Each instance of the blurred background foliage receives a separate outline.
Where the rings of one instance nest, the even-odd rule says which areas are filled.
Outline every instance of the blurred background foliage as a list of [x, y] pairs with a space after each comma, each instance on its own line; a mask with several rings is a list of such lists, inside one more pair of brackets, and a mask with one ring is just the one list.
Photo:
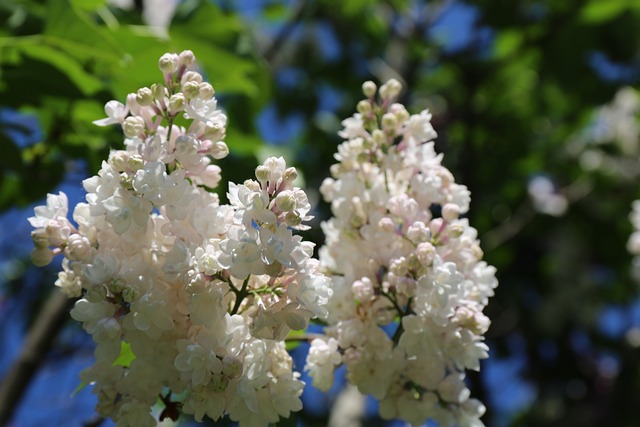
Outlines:
[[[94, 173], [111, 148], [120, 146], [122, 137], [116, 128], [98, 128], [90, 123], [104, 116], [103, 104], [158, 80], [157, 59], [164, 52], [192, 49], [230, 119], [227, 142], [233, 155], [221, 162], [225, 180], [241, 181], [250, 176], [259, 158], [273, 154], [282, 155], [301, 169], [310, 195], [317, 202], [316, 225], [330, 214], [316, 191], [333, 161], [341, 120], [353, 114], [363, 80], [382, 82], [394, 76], [406, 87], [401, 99], [412, 113], [429, 107], [438, 136], [436, 147], [458, 180], [472, 191], [471, 224], [477, 228], [487, 262], [497, 267], [500, 285], [487, 311], [494, 323], [487, 336], [492, 356], [470, 379], [474, 394], [487, 405], [487, 426], [637, 426], [640, 401], [640, 305], [637, 280], [626, 245], [631, 229], [628, 217], [632, 200], [639, 198], [640, 150], [637, 118], [640, 104], [635, 88], [640, 79], [640, 1], [576, 0], [299, 0], [215, 0], [3, 0], [0, 4], [0, 192], [0, 331], [0, 379], [19, 349], [23, 335], [54, 280], [55, 269], [34, 271], [28, 264], [30, 208], [49, 192], [76, 188], [75, 202], [82, 198], [79, 182]], [[71, 373], [71, 391], [77, 384], [75, 363], [90, 364], [91, 347], [73, 325], [64, 329], [45, 361], [45, 366], [17, 409], [15, 425], [79, 425], [92, 419], [92, 403], [87, 390], [70, 399], [67, 393], [44, 383], [41, 377], [53, 369]], [[331, 396], [297, 417], [303, 425], [326, 425], [333, 401]], [[361, 425], [383, 425], [367, 410]], [[306, 236], [322, 245], [318, 226]], [[44, 395], [57, 404], [41, 405]], [[320, 398], [310, 390], [306, 401]]]

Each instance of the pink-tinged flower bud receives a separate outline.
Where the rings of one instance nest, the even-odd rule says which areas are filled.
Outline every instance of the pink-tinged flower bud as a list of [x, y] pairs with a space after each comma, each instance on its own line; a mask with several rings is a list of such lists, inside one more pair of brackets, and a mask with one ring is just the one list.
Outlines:
[[125, 119], [123, 123], [122, 128], [124, 133], [127, 138], [132, 138], [140, 136], [144, 132], [145, 128], [145, 123], [143, 118], [138, 116], [130, 116]]
[[455, 220], [459, 218], [460, 213], [460, 209], [458, 205], [451, 203], [446, 203], [442, 208], [442, 217], [446, 220], [444, 221], [450, 222]]
[[376, 95], [377, 88], [376, 84], [372, 81], [367, 81], [363, 83], [362, 88], [363, 94], [368, 98], [372, 98]]
[[146, 87], [143, 87], [138, 90], [136, 94], [136, 102], [141, 106], [148, 106], [152, 104], [153, 102], [153, 94], [150, 88]]
[[195, 61], [195, 56], [191, 50], [183, 50], [179, 55], [178, 60], [179, 64], [185, 67], [188, 67], [192, 65]]
[[163, 73], [168, 74], [173, 73], [177, 68], [179, 58], [177, 54], [166, 53], [160, 57], [158, 65], [160, 69]]
[[215, 91], [213, 87], [210, 83], [205, 82], [199, 84], [199, 98], [206, 100], [210, 99], [215, 95]]

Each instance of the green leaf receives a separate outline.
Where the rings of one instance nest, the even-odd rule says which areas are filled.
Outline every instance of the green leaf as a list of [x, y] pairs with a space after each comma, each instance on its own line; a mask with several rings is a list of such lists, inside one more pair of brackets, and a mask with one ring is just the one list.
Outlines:
[[227, 130], [227, 134], [225, 141], [229, 148], [230, 152], [236, 155], [245, 155], [249, 154], [256, 155], [263, 145], [263, 141], [259, 137], [254, 134], [245, 133], [234, 127], [229, 127]]
[[108, 31], [92, 22], [86, 14], [78, 9], [74, 4], [68, 0], [49, 1], [48, 14], [45, 27], [43, 34], [53, 38], [67, 41], [69, 45], [74, 44], [78, 45], [75, 49], [71, 49], [70, 54], [81, 51], [91, 56], [111, 54], [118, 58], [122, 55], [122, 47], [116, 42]]
[[118, 366], [129, 367], [133, 361], [136, 357], [131, 348], [130, 344], [122, 340], [120, 354], [113, 363], [114, 366]]
[[524, 35], [522, 31], [516, 30], [505, 30], [500, 32], [496, 38], [494, 47], [496, 56], [498, 58], [502, 58], [506, 57], [515, 52], [517, 52], [523, 41]]
[[239, 93], [254, 97], [259, 95], [260, 89], [256, 83], [255, 75], [260, 68], [256, 60], [240, 56], [235, 50], [238, 38], [244, 28], [238, 17], [225, 15], [218, 7], [210, 3], [202, 3], [196, 10], [174, 21], [170, 28], [170, 33], [172, 44], [176, 51], [191, 49], [208, 75], [208, 79], [213, 85], [226, 93]]
[[102, 89], [103, 85], [101, 81], [85, 70], [79, 62], [65, 53], [43, 43], [38, 44], [24, 43], [18, 43], [17, 47], [21, 53], [33, 59], [47, 63], [60, 71], [68, 77], [71, 81], [84, 95], [89, 96], [94, 94]]
[[73, 391], [71, 394], [71, 398], [72, 397], [76, 395], [88, 385], [87, 383], [83, 382], [81, 382]]
[[612, 19], [629, 9], [640, 9], [640, 1], [636, 0], [612, 0], [606, 1], [598, 0], [594, 0], [589, 3], [581, 10], [580, 17], [583, 22], [594, 24], [598, 24]]

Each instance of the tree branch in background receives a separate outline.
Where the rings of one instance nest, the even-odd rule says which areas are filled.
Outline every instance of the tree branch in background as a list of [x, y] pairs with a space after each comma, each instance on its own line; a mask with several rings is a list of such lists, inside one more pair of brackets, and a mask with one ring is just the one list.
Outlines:
[[74, 301], [55, 289], [38, 315], [27, 336], [20, 354], [5, 376], [0, 386], [0, 426], [8, 425], [11, 418], [29, 384], [45, 358], [60, 330], [67, 320], [69, 311]]
[[297, 24], [302, 20], [306, 7], [309, 2], [308, 0], [301, 0], [296, 5], [289, 19], [280, 30], [270, 45], [266, 48], [263, 56], [267, 63], [271, 63], [274, 59], [277, 53], [279, 52], [293, 32]]

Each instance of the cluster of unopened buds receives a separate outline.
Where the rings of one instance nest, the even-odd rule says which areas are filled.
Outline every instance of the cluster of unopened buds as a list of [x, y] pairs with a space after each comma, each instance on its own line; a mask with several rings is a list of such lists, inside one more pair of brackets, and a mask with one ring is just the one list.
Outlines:
[[80, 374], [98, 397], [97, 412], [123, 426], [154, 426], [157, 422], [151, 410], [160, 400], [165, 406], [159, 418], [175, 418], [181, 413], [218, 420], [225, 415], [244, 426], [266, 426], [301, 409], [302, 382], [284, 345], [291, 330], [305, 330], [316, 317], [326, 324], [324, 335], [312, 341], [306, 367], [320, 389], [330, 387], [337, 365], [347, 365], [348, 379], [363, 392], [379, 398], [382, 417], [403, 419], [417, 425], [434, 418], [440, 425], [481, 426], [482, 404], [471, 398], [463, 380], [465, 369], [479, 369], [479, 360], [488, 354], [482, 338], [490, 323], [482, 311], [497, 284], [493, 268], [484, 263], [474, 229], [460, 216], [468, 210], [469, 192], [442, 166], [431, 141], [435, 136], [427, 110], [413, 116], [393, 100], [402, 88], [394, 79], [379, 88], [369, 81], [362, 87], [367, 98], [358, 104], [358, 114], [345, 121], [336, 164], [321, 189], [335, 216], [322, 225], [327, 238], [318, 260], [313, 258], [313, 244], [293, 233], [307, 228], [311, 207], [304, 191], [294, 185], [298, 173], [281, 158], [271, 157], [255, 169], [255, 178], [228, 187], [229, 204], [221, 204], [213, 189], [219, 184], [221, 169], [212, 162], [229, 154], [224, 141], [227, 117], [217, 107], [213, 87], [195, 70], [193, 53], [164, 54], [159, 61], [163, 82], [128, 95], [125, 105], [113, 100], [104, 107], [108, 116], [97, 125], [119, 124], [123, 129], [125, 149], [112, 151], [96, 176], [83, 181], [87, 202], [76, 205], [70, 221], [65, 193], [48, 196], [46, 205], [35, 208], [33, 262], [46, 266], [57, 253], [65, 255], [56, 285], [77, 301], [71, 314], [96, 341], [95, 364]]

